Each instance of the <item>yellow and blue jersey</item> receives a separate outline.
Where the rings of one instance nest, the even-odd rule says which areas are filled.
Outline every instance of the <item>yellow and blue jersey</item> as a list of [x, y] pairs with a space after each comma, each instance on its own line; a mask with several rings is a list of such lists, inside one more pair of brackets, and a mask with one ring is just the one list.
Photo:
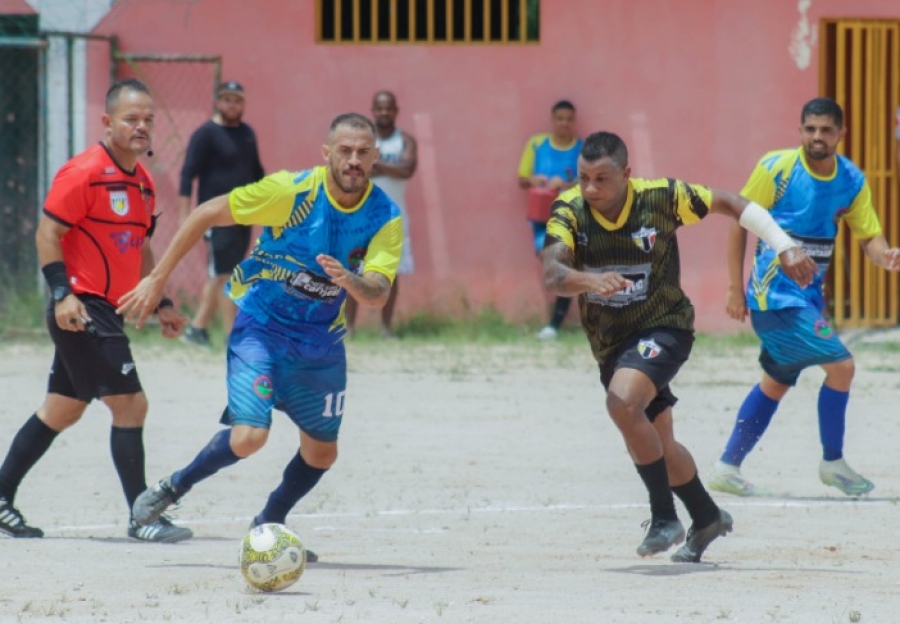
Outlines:
[[549, 133], [541, 133], [531, 137], [526, 145], [520, 160], [518, 177], [526, 178], [536, 175], [543, 175], [550, 178], [559, 177], [566, 182], [573, 182], [577, 176], [577, 162], [582, 146], [582, 139], [575, 139], [570, 146], [558, 147], [553, 144]]
[[762, 240], [757, 243], [753, 268], [747, 290], [748, 309], [761, 311], [805, 306], [811, 303], [821, 309], [824, 305], [823, 279], [833, 255], [839, 222], [844, 219], [856, 239], [868, 239], [881, 234], [881, 227], [871, 201], [871, 192], [863, 173], [846, 157], [837, 154], [834, 173], [827, 177], [820, 177], [810, 171], [801, 148], [769, 152], [758, 162], [741, 194], [769, 210], [774, 219], [819, 266], [819, 271], [813, 283], [804, 290], [781, 271], [779, 260], [773, 249]]
[[402, 226], [400, 209], [382, 190], [372, 183], [356, 206], [344, 209], [330, 196], [326, 184], [327, 168], [322, 166], [296, 173], [283, 171], [269, 175], [258, 182], [234, 189], [229, 196], [231, 211], [236, 223], [263, 225], [263, 230], [249, 257], [236, 267], [228, 287], [229, 294], [242, 311], [274, 330], [312, 345], [329, 346], [340, 340], [345, 332], [343, 305], [347, 295], [345, 290], [331, 281], [316, 260], [318, 254], [330, 255], [358, 274], [365, 272], [382, 273], [393, 283], [402, 249]]

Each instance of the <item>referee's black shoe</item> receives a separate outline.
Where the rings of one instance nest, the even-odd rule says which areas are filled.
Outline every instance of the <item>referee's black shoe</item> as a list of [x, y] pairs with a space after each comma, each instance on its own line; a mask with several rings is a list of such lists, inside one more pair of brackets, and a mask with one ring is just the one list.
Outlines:
[[28, 525], [25, 519], [19, 510], [3, 497], [0, 497], [0, 532], [15, 538], [40, 538], [44, 536], [43, 531], [39, 528]]
[[130, 538], [148, 542], [169, 543], [175, 543], [189, 539], [193, 536], [193, 532], [188, 528], [175, 525], [171, 521], [166, 515], [161, 515], [152, 523], [145, 525], [140, 524], [133, 519], [130, 520], [127, 533]]

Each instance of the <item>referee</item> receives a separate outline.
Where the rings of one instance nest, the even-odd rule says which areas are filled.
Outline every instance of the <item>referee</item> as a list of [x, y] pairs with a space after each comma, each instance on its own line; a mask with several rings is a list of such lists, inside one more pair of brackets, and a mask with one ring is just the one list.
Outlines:
[[[137, 159], [150, 150], [154, 123], [154, 102], [146, 86], [137, 80], [126, 80], [113, 85], [105, 98], [104, 139], [70, 160], [58, 172], [47, 196], [36, 236], [37, 254], [52, 295], [45, 318], [55, 349], [45, 401], [18, 431], [0, 468], [0, 532], [15, 537], [40, 538], [44, 531], [28, 524], [13, 502], [23, 479], [47, 451], [58, 434], [79, 421], [91, 400], [101, 399], [113, 413], [109, 446], [129, 510], [140, 492], [146, 488], [143, 429], [148, 407], [124, 329], [123, 318], [115, 313], [117, 300], [151, 270], [155, 264], [148, 240], [156, 220], [153, 178]], [[145, 527], [129, 519], [127, 536], [145, 542], [176, 542], [191, 538], [192, 532], [163, 517]], [[186, 319], [175, 311], [170, 300], [158, 301], [158, 317], [163, 335], [171, 338], [180, 334]]]

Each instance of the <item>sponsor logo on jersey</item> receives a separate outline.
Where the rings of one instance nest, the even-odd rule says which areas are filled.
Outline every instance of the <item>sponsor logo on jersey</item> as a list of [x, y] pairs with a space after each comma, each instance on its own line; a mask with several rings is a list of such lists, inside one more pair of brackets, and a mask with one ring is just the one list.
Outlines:
[[643, 359], [651, 359], [656, 357], [661, 353], [661, 349], [657, 343], [652, 339], [641, 339], [638, 344], [638, 349], [639, 353]]
[[814, 326], [814, 330], [815, 334], [821, 338], [831, 338], [834, 334], [833, 329], [825, 319], [820, 319], [815, 322]]
[[260, 398], [267, 399], [271, 398], [273, 390], [271, 380], [267, 375], [261, 375], [254, 380], [253, 385], [253, 390]]
[[636, 246], [644, 252], [648, 253], [653, 249], [657, 236], [657, 230], [653, 228], [642, 227], [641, 229], [631, 234], [632, 239]]
[[131, 248], [140, 249], [143, 245], [145, 237], [141, 236], [134, 236], [130, 230], [110, 233], [109, 236], [113, 243], [121, 254], [125, 253]]
[[129, 210], [128, 196], [126, 191], [110, 191], [110, 205], [113, 212], [119, 216], [125, 216]]
[[606, 296], [591, 292], [586, 293], [587, 303], [617, 308], [624, 307], [640, 301], [644, 301], [648, 298], [651, 263], [636, 265], [607, 265], [600, 267], [584, 267], [585, 272], [598, 273], [612, 272], [619, 273], [628, 283], [619, 291], [610, 295]]
[[305, 270], [300, 270], [288, 277], [286, 284], [287, 288], [290, 293], [304, 298], [327, 303], [333, 303], [341, 293], [342, 288], [332, 282], [326, 277], [320, 276]]

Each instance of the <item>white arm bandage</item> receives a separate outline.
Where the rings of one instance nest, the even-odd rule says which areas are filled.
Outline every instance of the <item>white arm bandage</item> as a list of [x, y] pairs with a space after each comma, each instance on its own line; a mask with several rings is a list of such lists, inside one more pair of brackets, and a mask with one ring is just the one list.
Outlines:
[[797, 244], [785, 233], [772, 217], [767, 210], [754, 202], [750, 202], [744, 209], [739, 220], [741, 226], [767, 243], [778, 254]]

